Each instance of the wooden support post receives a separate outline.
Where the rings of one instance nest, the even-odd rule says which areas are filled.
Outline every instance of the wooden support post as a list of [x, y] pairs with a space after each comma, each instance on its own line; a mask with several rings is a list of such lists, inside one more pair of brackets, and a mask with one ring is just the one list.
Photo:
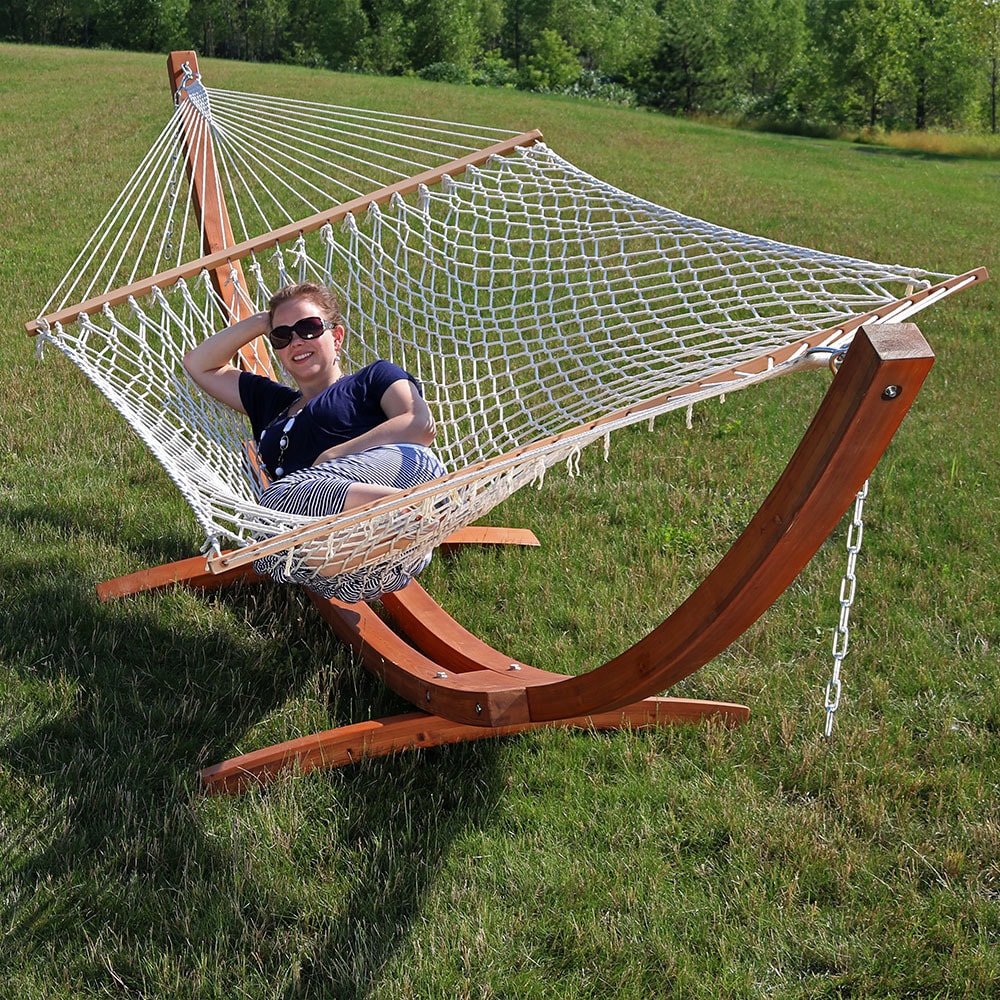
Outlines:
[[[100, 583], [97, 587], [98, 596], [102, 601], [179, 585], [197, 589], [210, 590], [227, 586], [238, 581], [258, 582], [264, 579], [254, 572], [251, 565], [243, 564], [223, 573], [212, 572], [207, 566], [205, 557], [197, 556], [142, 570]], [[513, 545], [537, 548], [540, 544], [534, 533], [525, 529], [472, 525], [455, 532], [444, 540], [438, 548], [443, 551], [450, 551], [470, 545]]]
[[[207, 256], [235, 247], [236, 241], [232, 229], [222, 182], [218, 169], [217, 155], [210, 121], [197, 112], [184, 119], [184, 135], [186, 155], [186, 172], [192, 188], [192, 201], [202, 229], [202, 255]], [[212, 284], [225, 305], [229, 324], [248, 315], [247, 304], [251, 300], [240, 260], [235, 258], [218, 264], [210, 269]], [[168, 70], [171, 88], [178, 106], [190, 99], [185, 81], [193, 77], [201, 87], [197, 55], [194, 51], [173, 51], [168, 58]], [[241, 364], [247, 370], [274, 377], [266, 345], [261, 337], [240, 349]]]

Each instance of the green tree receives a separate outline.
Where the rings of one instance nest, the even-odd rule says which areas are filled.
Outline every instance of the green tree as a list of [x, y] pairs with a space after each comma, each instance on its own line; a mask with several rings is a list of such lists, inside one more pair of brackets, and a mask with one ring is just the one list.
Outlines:
[[648, 62], [655, 50], [659, 29], [659, 21], [654, 0], [561, 0], [550, 12], [552, 19], [545, 27], [557, 30], [570, 46], [576, 50], [584, 67], [608, 76], [619, 76], [638, 61]]
[[971, 56], [971, 67], [974, 78], [978, 80], [977, 88], [982, 95], [982, 121], [986, 128], [995, 135], [998, 131], [998, 90], [1000, 88], [1000, 0], [961, 0], [958, 4], [958, 15], [966, 29], [967, 49]]
[[535, 43], [534, 50], [529, 57], [524, 75], [523, 84], [527, 89], [540, 90], [559, 90], [574, 82], [580, 76], [581, 66], [574, 49], [553, 29], [543, 29]]
[[368, 28], [360, 0], [289, 0], [288, 18], [282, 43], [282, 59], [300, 64], [324, 66], [339, 70], [348, 70], [357, 68], [358, 44]]
[[897, 124], [900, 118], [907, 118], [913, 86], [910, 28], [916, 17], [913, 0], [848, 0], [839, 7], [828, 37], [831, 58], [830, 87], [827, 106], [839, 121], [871, 126]]
[[504, 0], [505, 12], [502, 41], [500, 48], [502, 53], [517, 69], [521, 69], [530, 54], [534, 51], [536, 43], [543, 29], [557, 27], [556, 0]]
[[686, 113], [699, 110], [718, 110], [725, 102], [729, 70], [725, 42], [730, 13], [730, 0], [661, 0], [658, 48], [650, 62], [648, 75], [627, 81], [640, 93], [643, 102], [666, 111]]
[[500, 0], [423, 0], [412, 5], [413, 40], [410, 50], [411, 65], [417, 70], [435, 63], [452, 64], [470, 72], [476, 60], [498, 35], [502, 21], [502, 10]]
[[975, 89], [974, 63], [967, 57], [970, 42], [968, 26], [961, 17], [957, 0], [915, 0], [912, 19], [909, 25], [909, 53], [912, 87], [912, 122], [915, 128], [924, 129], [934, 126], [955, 126], [960, 122], [968, 107]]
[[89, 47], [106, 43], [100, 34], [99, 18], [96, 0], [13, 0], [0, 13], [0, 37], [21, 42]]
[[725, 49], [729, 65], [728, 82], [731, 97], [750, 112], [771, 113], [789, 113], [790, 96], [801, 73], [807, 43], [806, 0], [744, 0], [731, 11], [725, 35]]
[[190, 0], [191, 5], [188, 17], [189, 29], [195, 43], [205, 55], [253, 61], [266, 61], [280, 58], [282, 46], [288, 27], [288, 0]]
[[390, 75], [402, 74], [409, 66], [408, 55], [412, 39], [407, 0], [362, 0], [362, 7], [367, 23], [366, 31], [358, 46], [359, 68], [365, 71]]

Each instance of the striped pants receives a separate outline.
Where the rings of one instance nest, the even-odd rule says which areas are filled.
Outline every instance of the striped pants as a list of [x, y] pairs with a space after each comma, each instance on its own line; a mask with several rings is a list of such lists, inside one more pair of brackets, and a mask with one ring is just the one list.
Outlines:
[[[342, 512], [350, 486], [359, 483], [378, 485], [404, 490], [421, 485], [445, 473], [445, 467], [430, 449], [420, 445], [399, 444], [382, 446], [297, 471], [269, 486], [260, 497], [261, 505], [283, 512], [313, 517], [321, 517]], [[404, 587], [430, 563], [431, 552], [412, 557], [405, 563], [385, 562], [358, 571], [331, 577], [322, 576], [312, 569], [286, 570], [287, 559], [281, 554], [262, 558], [254, 563], [254, 570], [281, 582], [301, 583], [324, 597], [332, 597], [346, 603], [372, 600]]]

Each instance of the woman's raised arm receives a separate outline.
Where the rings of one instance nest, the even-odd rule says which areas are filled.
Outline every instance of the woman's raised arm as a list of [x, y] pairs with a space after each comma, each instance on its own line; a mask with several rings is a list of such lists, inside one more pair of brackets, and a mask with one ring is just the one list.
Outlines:
[[260, 312], [243, 319], [208, 338], [186, 354], [183, 360], [184, 368], [199, 387], [214, 398], [240, 412], [245, 412], [239, 393], [239, 370], [233, 363], [233, 359], [240, 349], [258, 337], [266, 334], [269, 329], [268, 313]]

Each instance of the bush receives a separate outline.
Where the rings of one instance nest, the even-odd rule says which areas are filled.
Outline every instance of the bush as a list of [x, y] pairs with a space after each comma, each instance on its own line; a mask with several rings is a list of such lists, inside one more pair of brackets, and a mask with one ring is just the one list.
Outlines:
[[291, 51], [285, 55], [283, 61], [290, 64], [315, 69], [323, 69], [328, 68], [327, 61], [315, 47], [307, 47], [297, 41], [293, 41], [291, 45]]
[[529, 58], [520, 82], [522, 89], [548, 92], [560, 91], [569, 86], [580, 76], [581, 68], [575, 50], [554, 30], [544, 29], [535, 44], [535, 50]]
[[461, 84], [469, 84], [472, 80], [472, 74], [469, 69], [457, 64], [446, 62], [438, 62], [429, 65], [419, 70], [417, 76], [427, 81]]
[[584, 70], [574, 82], [562, 91], [568, 95], [628, 107], [637, 107], [637, 96], [635, 92], [621, 83], [590, 70]]
[[494, 49], [484, 55], [482, 59], [478, 61], [472, 73], [471, 82], [477, 86], [483, 86], [509, 88], [516, 87], [518, 80], [518, 71]]

